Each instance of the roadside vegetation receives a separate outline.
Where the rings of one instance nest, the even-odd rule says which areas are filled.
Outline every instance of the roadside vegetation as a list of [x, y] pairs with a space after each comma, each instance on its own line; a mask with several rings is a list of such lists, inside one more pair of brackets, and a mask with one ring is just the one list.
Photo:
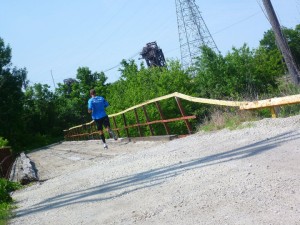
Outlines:
[[[116, 113], [148, 100], [175, 92], [203, 98], [240, 101], [249, 101], [289, 95], [299, 93], [299, 88], [291, 83], [280, 53], [276, 46], [273, 33], [270, 29], [263, 36], [258, 47], [251, 49], [245, 44], [240, 47], [233, 47], [227, 54], [223, 55], [203, 46], [201, 52], [193, 66], [187, 69], [182, 69], [180, 63], [175, 60], [168, 60], [165, 68], [148, 68], [142, 63], [138, 64], [131, 60], [123, 60], [120, 64], [120, 78], [112, 83], [108, 83], [104, 72], [91, 71], [88, 67], [79, 67], [73, 78], [59, 84], [55, 90], [51, 90], [48, 85], [39, 83], [31, 84], [27, 78], [27, 69], [14, 67], [11, 62], [12, 50], [0, 37], [0, 137], [8, 141], [15, 153], [26, 151], [56, 142], [63, 139], [63, 130], [70, 127], [89, 122], [91, 119], [87, 112], [87, 101], [89, 97], [89, 90], [94, 87], [98, 94], [104, 96], [110, 104], [108, 114]], [[243, 121], [272, 116], [268, 110], [262, 110], [255, 113], [242, 113], [230, 109], [204, 104], [198, 104], [182, 101], [186, 114], [197, 116], [197, 121], [193, 121], [195, 132], [200, 125], [205, 129], [220, 129], [224, 127], [238, 127]], [[297, 64], [300, 65], [300, 24], [293, 28], [283, 28], [283, 32], [286, 36]], [[173, 100], [166, 100], [161, 102], [161, 107], [168, 118], [178, 117], [178, 109]], [[278, 108], [280, 116], [289, 116], [299, 112], [299, 105]], [[183, 121], [170, 124], [173, 134], [180, 134], [185, 132]], [[155, 119], [157, 108], [149, 106], [147, 109], [150, 119]], [[155, 135], [165, 134], [163, 126], [155, 125]], [[129, 113], [126, 117], [128, 123], [135, 121], [135, 115]], [[139, 134], [132, 128], [130, 135], [134, 136]], [[137, 111], [138, 115], [142, 115], [143, 111]], [[148, 134], [146, 128], [144, 133]]]
[[245, 111], [229, 110], [225, 112], [220, 110], [216, 110], [211, 114], [210, 118], [206, 118], [202, 124], [198, 126], [198, 131], [203, 131], [207, 132], [214, 131], [226, 128], [230, 130], [240, 129], [244, 128], [251, 127], [251, 122], [254, 121], [261, 119], [261, 117], [256, 113], [248, 111]]
[[1, 179], [0, 177], [0, 225], [6, 225], [8, 220], [11, 215], [12, 217], [13, 201], [13, 200], [10, 195], [10, 192], [14, 191], [21, 188], [21, 184], [15, 182], [11, 182], [5, 179]]
[[[12, 50], [0, 36], [0, 147], [10, 144], [15, 154], [23, 151], [27, 151], [56, 142], [63, 139], [63, 130], [76, 125], [90, 122], [90, 116], [87, 112], [87, 102], [90, 88], [96, 89], [97, 94], [105, 97], [111, 105], [107, 108], [110, 115], [151, 99], [175, 92], [179, 92], [190, 96], [213, 99], [241, 101], [249, 101], [296, 94], [300, 94], [300, 88], [291, 83], [280, 53], [276, 46], [273, 33], [270, 29], [264, 35], [257, 48], [251, 49], [245, 44], [240, 47], [234, 47], [225, 55], [220, 54], [205, 46], [201, 47], [201, 54], [196, 59], [196, 63], [188, 69], [182, 69], [180, 63], [175, 60], [168, 60], [166, 68], [148, 68], [142, 63], [138, 64], [131, 60], [121, 62], [119, 70], [121, 75], [119, 79], [112, 83], [108, 83], [104, 72], [93, 72], [87, 67], [79, 67], [76, 74], [52, 91], [47, 84], [37, 83], [31, 84], [27, 78], [27, 69], [14, 67], [11, 62]], [[182, 103], [188, 116], [192, 114], [197, 116], [197, 121], [192, 121], [195, 131], [201, 130], [210, 131], [224, 128], [237, 129], [247, 126], [251, 126], [251, 121], [271, 116], [269, 110], [249, 111], [240, 111], [223, 107], [201, 104], [195, 104], [183, 101]], [[12, 200], [9, 193], [21, 187], [19, 184], [0, 179], [0, 224], [5, 224], [12, 208]], [[300, 65], [300, 24], [293, 28], [282, 28], [297, 64]], [[178, 117], [178, 111], [175, 101], [166, 100], [160, 103], [165, 115], [169, 118]], [[277, 109], [280, 116], [284, 117], [300, 113], [300, 105], [294, 105]], [[177, 135], [185, 132], [183, 121], [170, 124], [172, 132]], [[150, 119], [155, 119], [156, 110], [154, 106], [147, 109]], [[154, 128], [157, 136], [165, 133], [163, 126]], [[136, 119], [133, 113], [127, 116], [128, 125]], [[130, 136], [138, 135], [137, 131], [131, 130]], [[142, 115], [142, 112], [138, 111], [138, 115]]]

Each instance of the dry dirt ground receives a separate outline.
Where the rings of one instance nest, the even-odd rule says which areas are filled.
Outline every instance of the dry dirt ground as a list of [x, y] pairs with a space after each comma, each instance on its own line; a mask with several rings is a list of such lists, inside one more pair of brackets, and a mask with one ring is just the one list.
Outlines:
[[16, 215], [9, 223], [14, 225], [47, 224], [75, 225], [80, 224], [160, 224], [183, 225], [196, 224], [261, 225], [268, 224], [300, 225], [300, 116], [281, 119], [266, 119], [252, 123], [250, 127], [233, 131], [225, 130], [208, 133], [197, 133], [187, 137], [168, 141], [142, 141], [138, 142], [110, 141], [108, 150], [104, 150], [98, 141], [66, 142], [44, 148], [29, 155], [38, 168], [41, 181], [13, 193], [17, 206]]

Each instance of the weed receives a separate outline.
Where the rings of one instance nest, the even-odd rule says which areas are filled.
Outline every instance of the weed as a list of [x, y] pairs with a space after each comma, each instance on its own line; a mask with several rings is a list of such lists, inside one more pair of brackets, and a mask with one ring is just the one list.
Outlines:
[[7, 222], [8, 219], [11, 215], [11, 211], [13, 208], [12, 203], [13, 201], [9, 193], [22, 187], [21, 184], [14, 182], [9, 181], [5, 179], [1, 178], [0, 181], [0, 225], [4, 225], [8, 223]]
[[252, 126], [251, 123], [245, 123], [243, 122], [250, 121], [254, 121], [259, 119], [257, 115], [257, 114], [254, 113], [250, 111], [226, 111], [216, 110], [211, 114], [210, 118], [205, 119], [203, 124], [198, 127], [198, 130], [206, 131], [212, 131], [219, 130], [225, 128], [227, 128], [231, 130], [247, 128]]

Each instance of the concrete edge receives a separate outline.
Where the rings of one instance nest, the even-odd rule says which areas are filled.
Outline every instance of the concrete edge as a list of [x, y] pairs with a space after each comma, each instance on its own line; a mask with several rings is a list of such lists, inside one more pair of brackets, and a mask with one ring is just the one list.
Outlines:
[[125, 142], [134, 141], [132, 142], [139, 141], [170, 141], [174, 139], [177, 139], [178, 137], [178, 135], [162, 135], [160, 136], [156, 136], [140, 137], [136, 137], [122, 138], [121, 142]]

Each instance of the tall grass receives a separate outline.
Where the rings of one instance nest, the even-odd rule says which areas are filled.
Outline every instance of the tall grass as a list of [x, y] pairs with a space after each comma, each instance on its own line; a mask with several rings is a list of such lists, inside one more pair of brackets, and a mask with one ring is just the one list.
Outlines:
[[14, 182], [12, 182], [2, 178], [0, 178], [0, 225], [6, 225], [8, 220], [11, 215], [11, 212], [13, 208], [12, 203], [13, 203], [13, 199], [11, 198], [10, 193], [11, 192], [20, 188], [21, 188], [21, 184]]
[[[254, 121], [259, 120], [263, 118], [270, 118], [271, 114], [270, 109], [260, 109], [248, 111], [241, 111], [237, 109], [221, 108], [215, 107], [215, 108], [204, 121], [201, 125], [198, 126], [197, 130], [208, 131], [212, 131], [221, 129], [226, 128], [231, 129], [237, 129], [242, 128], [249, 125], [250, 127], [251, 123], [246, 124], [243, 122], [250, 121]], [[259, 99], [267, 99], [277, 97], [293, 95], [300, 94], [300, 86], [298, 86], [293, 84], [285, 78], [281, 78], [279, 81], [279, 86], [277, 91], [271, 94], [260, 96]], [[279, 107], [276, 107], [277, 115], [279, 117], [285, 117], [292, 116], [300, 114], [300, 104], [293, 105], [287, 105]], [[252, 100], [258, 100], [257, 98]]]
[[232, 130], [236, 129], [240, 129], [251, 126], [251, 122], [246, 124], [243, 122], [255, 121], [261, 119], [261, 118], [258, 114], [258, 113], [251, 111], [229, 110], [224, 111], [226, 110], [215, 109], [217, 110], [213, 111], [210, 117], [205, 118], [204, 122], [198, 127], [198, 131], [212, 131], [219, 130], [225, 128]]
[[[279, 89], [278, 87], [279, 95], [282, 96], [295, 95], [300, 94], [300, 86], [299, 86], [292, 84], [286, 80], [285, 81], [284, 79], [280, 81]], [[280, 117], [286, 117], [296, 115], [298, 115], [300, 111], [300, 104], [295, 104], [297, 105], [290, 105], [282, 107], [281, 106], [278, 110], [278, 113]]]

